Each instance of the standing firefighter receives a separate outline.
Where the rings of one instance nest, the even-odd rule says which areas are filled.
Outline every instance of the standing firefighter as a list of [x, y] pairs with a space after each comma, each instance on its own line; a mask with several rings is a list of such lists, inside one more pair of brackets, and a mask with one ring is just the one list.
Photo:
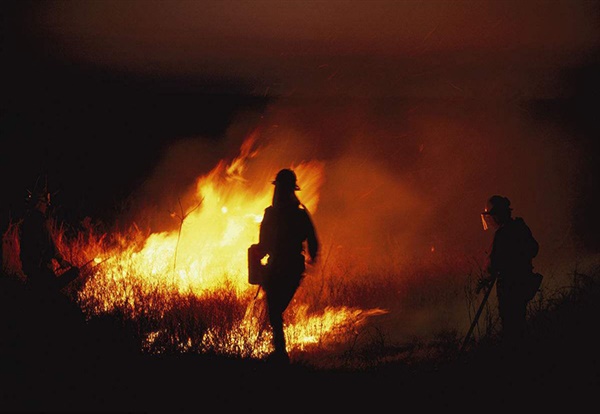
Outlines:
[[486, 207], [482, 215], [482, 220], [485, 231], [491, 227], [496, 229], [488, 259], [489, 281], [497, 280], [496, 290], [497, 294], [499, 315], [501, 319], [503, 344], [506, 345], [506, 349], [514, 351], [525, 334], [527, 304], [532, 295], [529, 293], [533, 271], [532, 259], [538, 254], [539, 246], [530, 229], [521, 217], [513, 218], [509, 199], [499, 195], [493, 195], [487, 202]]
[[50, 195], [45, 186], [41, 189], [35, 189], [28, 201], [28, 210], [20, 226], [20, 256], [23, 272], [26, 277], [30, 301], [27, 306], [27, 319], [25, 352], [31, 357], [31, 361], [39, 370], [53, 364], [60, 364], [75, 357], [78, 351], [78, 344], [83, 340], [84, 318], [80, 310], [61, 290], [80, 275], [80, 269], [64, 259], [57, 246], [51, 230], [50, 207]]
[[286, 348], [286, 343], [283, 326], [283, 314], [291, 301], [300, 284], [305, 272], [305, 245], [308, 256], [308, 263], [312, 264], [316, 261], [319, 245], [313, 223], [306, 208], [300, 202], [295, 193], [299, 189], [295, 173], [289, 169], [282, 169], [277, 174], [273, 183], [275, 187], [271, 206], [266, 208], [263, 220], [260, 225], [259, 244], [261, 252], [268, 256], [265, 279], [262, 283], [262, 287], [265, 291], [270, 325], [272, 329], [274, 351], [269, 358], [274, 361], [287, 363], [289, 359]]
[[[20, 257], [23, 271], [27, 278], [27, 283], [32, 290], [58, 290], [79, 276], [79, 269], [63, 258], [56, 245], [51, 232], [49, 216], [50, 200], [50, 194], [47, 189], [34, 191], [29, 201], [30, 205], [20, 229]], [[57, 277], [55, 262], [60, 268], [69, 270]]]

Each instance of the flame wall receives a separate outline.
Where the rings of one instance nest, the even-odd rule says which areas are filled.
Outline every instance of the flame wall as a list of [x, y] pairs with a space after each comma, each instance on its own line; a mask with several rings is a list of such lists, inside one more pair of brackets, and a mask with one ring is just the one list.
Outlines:
[[[179, 222], [168, 215], [167, 211], [183, 213], [212, 190], [201, 189], [201, 182], [209, 177], [215, 185], [221, 180], [228, 191], [229, 209], [235, 209], [236, 203], [251, 205], [258, 221], [272, 194], [271, 180], [280, 168], [307, 165], [317, 166], [318, 174], [299, 172], [300, 200], [308, 204], [315, 221], [330, 275], [340, 283], [363, 280], [367, 275], [370, 282], [392, 280], [395, 285], [421, 283], [421, 297], [441, 295], [440, 288], [460, 292], [467, 276], [482, 266], [493, 234], [482, 230], [479, 214], [491, 194], [507, 195], [511, 200], [514, 215], [524, 217], [542, 247], [534, 263], [537, 270], [547, 275], [545, 284], [563, 285], [576, 265], [590, 259], [577, 251], [577, 236], [572, 230], [573, 204], [577, 188], [573, 184], [579, 172], [582, 153], [574, 141], [553, 125], [536, 119], [527, 111], [506, 101], [460, 102], [381, 100], [296, 100], [289, 98], [275, 103], [263, 113], [245, 113], [234, 122], [220, 142], [209, 142], [200, 137], [193, 137], [174, 143], [136, 195], [135, 216], [157, 230], [175, 231]], [[416, 332], [429, 333], [441, 328], [468, 325], [464, 298], [459, 293], [449, 302], [411, 305], [403, 298], [399, 315], [403, 323], [392, 322], [392, 326], [406, 335]], [[400, 294], [391, 293], [385, 304], [373, 303], [384, 308], [399, 298]], [[238, 189], [244, 197], [235, 199]], [[429, 278], [431, 273], [443, 275]]]
[[324, 247], [330, 246], [343, 252], [344, 258], [362, 266], [409, 266], [416, 261], [447, 255], [482, 258], [491, 241], [491, 232], [482, 231], [479, 214], [487, 198], [493, 194], [502, 194], [511, 198], [514, 215], [524, 217], [543, 247], [536, 262], [543, 272], [573, 263], [576, 235], [571, 232], [572, 204], [576, 189], [572, 184], [577, 172], [581, 155], [575, 144], [553, 127], [535, 121], [523, 110], [496, 102], [430, 104], [426, 102], [407, 103], [398, 100], [349, 102], [327, 100], [317, 104], [288, 100], [274, 105], [265, 114], [245, 116], [232, 125], [229, 135], [213, 147], [199, 137], [185, 140], [173, 145], [139, 193], [138, 205], [146, 204], [143, 215], [156, 229], [174, 228], [177, 220], [170, 220], [166, 212], [179, 209], [179, 201], [188, 209], [197, 199], [195, 178], [211, 171], [229, 149], [231, 159], [251, 135], [256, 153], [244, 159], [243, 168], [234, 174], [256, 199], [262, 210], [270, 203], [271, 181], [278, 169], [313, 161], [324, 165], [323, 182], [311, 182], [300, 174], [298, 196], [305, 202], [316, 197], [313, 214]]

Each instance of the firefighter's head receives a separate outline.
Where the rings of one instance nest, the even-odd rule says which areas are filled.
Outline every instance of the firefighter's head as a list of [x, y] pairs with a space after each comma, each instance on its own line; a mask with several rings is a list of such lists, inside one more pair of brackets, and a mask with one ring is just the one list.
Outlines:
[[32, 204], [37, 208], [46, 210], [47, 209], [51, 206], [51, 194], [47, 191], [41, 191], [37, 193], [32, 195]]
[[493, 195], [487, 200], [485, 208], [481, 215], [482, 223], [484, 230], [486, 230], [491, 227], [497, 227], [505, 223], [511, 219], [512, 209], [510, 206], [510, 200], [506, 197], [498, 195]]
[[48, 190], [46, 186], [40, 186], [36, 185], [32, 191], [27, 191], [26, 203], [29, 208], [40, 210], [42, 213], [47, 214], [51, 207], [51, 194]]
[[277, 174], [275, 180], [271, 182], [278, 188], [285, 190], [294, 191], [301, 190], [297, 184], [297, 178], [295, 173], [290, 169], [281, 169]]

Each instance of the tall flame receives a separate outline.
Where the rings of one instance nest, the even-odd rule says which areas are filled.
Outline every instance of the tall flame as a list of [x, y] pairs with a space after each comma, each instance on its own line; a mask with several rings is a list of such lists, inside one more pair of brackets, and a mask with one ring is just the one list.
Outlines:
[[[178, 213], [172, 211], [171, 216], [179, 222], [178, 230], [150, 234], [138, 248], [136, 244], [122, 244], [102, 254], [107, 257], [80, 293], [80, 301], [88, 306], [92, 312], [106, 312], [125, 303], [137, 314], [136, 305], [140, 295], [153, 295], [193, 294], [198, 297], [205, 297], [227, 286], [233, 288], [239, 298], [246, 301], [247, 310], [241, 322], [228, 330], [228, 340], [220, 343], [213, 338], [214, 332], [209, 328], [202, 340], [223, 352], [232, 352], [251, 336], [260, 337], [264, 327], [264, 314], [259, 318], [254, 310], [254, 300], [249, 299], [256, 288], [248, 283], [247, 262], [247, 248], [258, 241], [259, 228], [265, 208], [271, 203], [272, 186], [269, 180], [257, 186], [244, 177], [249, 160], [257, 156], [256, 135], [252, 134], [242, 145], [239, 156], [229, 163], [221, 161], [207, 174], [197, 180], [194, 193], [197, 203]], [[317, 342], [341, 325], [349, 323], [360, 324], [370, 314], [343, 307], [339, 309], [328, 307], [318, 316], [306, 314], [306, 310], [296, 312], [293, 323], [286, 327], [290, 348], [302, 348], [302, 344]], [[320, 190], [324, 175], [324, 163], [311, 161], [289, 166], [294, 169], [302, 188], [302, 201], [312, 213], [317, 211]], [[262, 344], [253, 350], [256, 355], [268, 351], [269, 334], [262, 335]], [[182, 347], [190, 346], [190, 338], [180, 338]], [[147, 337], [147, 343], [151, 345], [157, 333]], [[272, 178], [278, 172], [276, 168], [268, 172]]]

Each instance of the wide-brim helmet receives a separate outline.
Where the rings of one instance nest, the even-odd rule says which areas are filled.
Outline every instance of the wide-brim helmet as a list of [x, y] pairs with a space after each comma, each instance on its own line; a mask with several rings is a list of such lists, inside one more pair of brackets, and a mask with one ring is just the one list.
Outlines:
[[295, 172], [290, 169], [281, 169], [277, 174], [274, 181], [272, 181], [272, 184], [285, 188], [292, 189], [296, 191], [300, 190], [300, 188], [297, 184], [297, 178]]
[[27, 190], [26, 203], [30, 205], [35, 206], [36, 204], [43, 203], [47, 205], [51, 205], [51, 194], [48, 188], [47, 182], [41, 180], [39, 177], [34, 186], [33, 190]]
[[506, 197], [498, 195], [492, 195], [488, 200], [485, 208], [483, 214], [492, 215], [496, 215], [509, 212], [513, 210], [510, 206], [510, 200]]
[[492, 217], [505, 216], [510, 216], [512, 209], [510, 206], [510, 200], [506, 197], [498, 195], [492, 195], [487, 201], [484, 210], [481, 214], [482, 223], [484, 230], [488, 230], [489, 228], [493, 226], [496, 220]]

